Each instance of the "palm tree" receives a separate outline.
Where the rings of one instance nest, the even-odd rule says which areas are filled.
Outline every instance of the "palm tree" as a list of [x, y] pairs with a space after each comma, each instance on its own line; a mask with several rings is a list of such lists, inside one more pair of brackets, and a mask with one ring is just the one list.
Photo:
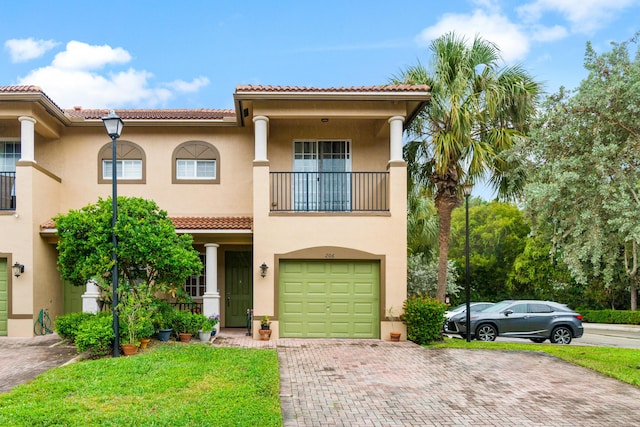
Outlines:
[[439, 220], [438, 229], [438, 288], [436, 296], [441, 302], [445, 299], [447, 264], [452, 210], [461, 203], [461, 185], [487, 180], [504, 197], [514, 197], [522, 187], [524, 178], [517, 167], [519, 160], [508, 156], [509, 150], [515, 141], [526, 137], [529, 120], [533, 114], [541, 87], [520, 65], [500, 68], [501, 57], [497, 46], [478, 37], [469, 45], [465, 38], [449, 33], [433, 41], [430, 47], [432, 55], [431, 72], [421, 64], [407, 68], [391, 80], [396, 84], [428, 84], [431, 89], [431, 103], [412, 123], [407, 133], [413, 139], [405, 148], [411, 182], [425, 186], [434, 200]]

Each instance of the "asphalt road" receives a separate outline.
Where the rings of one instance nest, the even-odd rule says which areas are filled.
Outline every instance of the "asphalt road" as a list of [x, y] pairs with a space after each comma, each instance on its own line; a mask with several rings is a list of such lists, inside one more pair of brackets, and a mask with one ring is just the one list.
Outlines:
[[[583, 322], [584, 329], [584, 333], [582, 337], [572, 341], [572, 344], [578, 345], [626, 348], [635, 348], [640, 349], [640, 325], [626, 325], [595, 324]], [[498, 337], [496, 341], [501, 342], [531, 343], [531, 341], [524, 339]], [[459, 338], [458, 334], [449, 336]], [[549, 341], [544, 342], [551, 345]]]

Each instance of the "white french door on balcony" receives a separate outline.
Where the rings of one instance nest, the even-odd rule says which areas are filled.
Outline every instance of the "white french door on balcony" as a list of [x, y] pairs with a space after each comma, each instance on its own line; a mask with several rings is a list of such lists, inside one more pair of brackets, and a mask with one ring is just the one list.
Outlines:
[[350, 142], [346, 140], [305, 140], [303, 141], [294, 141], [294, 151], [293, 168], [294, 172], [293, 187], [294, 211], [349, 211], [351, 207], [351, 165]]

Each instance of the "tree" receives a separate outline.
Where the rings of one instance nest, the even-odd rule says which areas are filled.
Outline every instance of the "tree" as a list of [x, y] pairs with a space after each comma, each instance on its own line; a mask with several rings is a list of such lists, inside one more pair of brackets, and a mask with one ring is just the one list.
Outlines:
[[431, 42], [432, 72], [420, 64], [408, 68], [392, 80], [395, 84], [428, 84], [431, 89], [431, 104], [413, 121], [408, 133], [413, 140], [405, 152], [413, 153], [408, 160], [408, 170], [415, 181], [425, 186], [434, 198], [439, 220], [438, 244], [439, 248], [437, 300], [444, 301], [445, 296], [451, 213], [461, 202], [461, 184], [474, 183], [486, 178], [505, 197], [515, 194], [522, 186], [524, 177], [509, 173], [518, 161], [507, 157], [506, 153], [515, 141], [525, 137], [530, 116], [532, 115], [540, 87], [519, 65], [499, 68], [500, 57], [499, 50], [494, 44], [477, 37], [469, 46], [464, 38], [449, 33]]
[[[115, 228], [118, 243], [117, 248], [117, 258], [121, 283], [142, 288], [148, 291], [165, 291], [174, 292], [181, 288], [188, 277], [200, 273], [202, 266], [198, 254], [192, 247], [192, 237], [188, 235], [177, 235], [173, 226], [165, 211], [160, 210], [155, 202], [139, 198], [118, 197], [118, 218]], [[112, 279], [111, 274], [113, 266], [112, 255], [112, 206], [111, 197], [59, 216], [54, 218], [59, 238], [57, 248], [59, 253], [58, 265], [62, 278], [77, 286], [85, 285], [87, 281], [94, 279], [104, 289], [111, 285]]]
[[614, 44], [611, 51], [598, 55], [588, 43], [585, 58], [585, 66], [589, 74], [573, 95], [563, 90], [548, 99], [543, 113], [539, 118], [532, 144], [521, 149], [530, 155], [530, 172], [534, 178], [526, 189], [526, 198], [534, 229], [545, 226], [553, 219], [552, 247], [561, 251], [563, 260], [578, 283], [587, 285], [591, 280], [602, 280], [606, 287], [612, 290], [619, 286], [625, 286], [630, 294], [630, 308], [637, 310], [638, 264], [638, 245], [640, 234], [640, 50], [632, 61], [628, 53], [631, 41]]
[[[516, 289], [509, 286], [509, 278], [512, 273], [515, 261], [525, 247], [526, 239], [530, 231], [522, 213], [518, 207], [514, 205], [495, 201], [487, 202], [477, 198], [470, 198], [469, 202], [470, 258], [470, 286], [473, 300], [494, 301], [525, 296], [516, 293]], [[450, 258], [464, 271], [465, 259], [465, 229], [466, 225], [465, 212], [464, 208], [458, 208], [452, 213]], [[465, 275], [460, 275], [459, 284], [464, 285]]]
[[[410, 297], [419, 295], [428, 296], [433, 298], [437, 289], [437, 273], [438, 269], [437, 260], [431, 260], [421, 253], [417, 253], [409, 255], [408, 262], [407, 293]], [[448, 270], [447, 277], [447, 295], [457, 297], [461, 286], [457, 285], [458, 274], [454, 261], [449, 261], [447, 265]]]

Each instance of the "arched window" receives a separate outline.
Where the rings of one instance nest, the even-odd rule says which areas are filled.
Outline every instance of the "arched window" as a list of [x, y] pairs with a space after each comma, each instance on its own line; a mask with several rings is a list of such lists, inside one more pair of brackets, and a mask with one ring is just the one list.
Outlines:
[[[144, 150], [138, 145], [129, 141], [117, 141], [116, 146], [116, 170], [118, 183], [146, 183], [146, 160]], [[112, 143], [108, 143], [103, 146], [99, 152], [98, 161], [98, 183], [111, 183], [112, 177]]]
[[174, 151], [172, 158], [172, 183], [177, 184], [187, 183], [190, 184], [218, 184], [220, 181], [220, 156], [218, 150], [212, 145], [206, 142], [200, 141], [188, 141], [179, 145]]

